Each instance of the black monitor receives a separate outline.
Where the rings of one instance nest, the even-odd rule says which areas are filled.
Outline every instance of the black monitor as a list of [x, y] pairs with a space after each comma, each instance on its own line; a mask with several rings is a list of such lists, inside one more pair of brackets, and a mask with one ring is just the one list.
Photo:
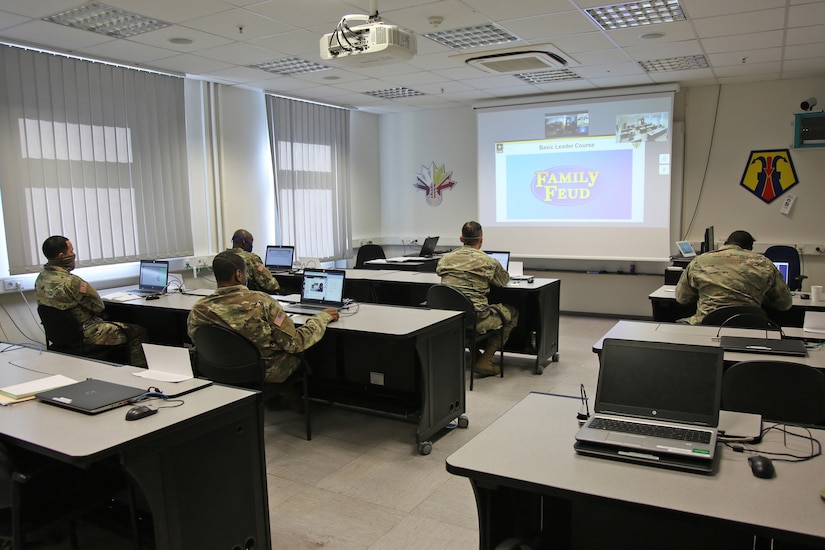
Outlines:
[[701, 246], [701, 253], [709, 252], [715, 250], [715, 244], [714, 227], [709, 225], [705, 230], [703, 242]]

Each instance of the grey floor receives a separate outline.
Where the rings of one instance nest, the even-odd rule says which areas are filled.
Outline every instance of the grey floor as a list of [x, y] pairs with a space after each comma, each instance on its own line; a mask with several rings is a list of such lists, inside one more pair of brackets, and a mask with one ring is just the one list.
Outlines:
[[305, 441], [303, 417], [288, 411], [267, 411], [265, 430], [272, 549], [313, 549], [374, 550], [419, 549], [466, 550], [479, 548], [475, 502], [468, 480], [449, 474], [444, 467], [446, 458], [532, 391], [578, 394], [582, 382], [593, 397], [599, 364], [592, 350], [593, 343], [615, 324], [616, 320], [562, 315], [560, 322], [560, 361], [548, 364], [542, 375], [534, 375], [530, 356], [505, 355], [505, 376], [475, 380], [474, 392], [466, 391], [468, 429], [454, 429], [436, 441], [429, 456], [418, 455], [413, 424], [323, 405], [313, 406], [313, 441]]

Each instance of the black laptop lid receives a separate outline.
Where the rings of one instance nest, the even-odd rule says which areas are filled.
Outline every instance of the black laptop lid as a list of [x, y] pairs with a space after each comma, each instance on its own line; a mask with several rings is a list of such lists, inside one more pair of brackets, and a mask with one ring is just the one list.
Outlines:
[[267, 268], [283, 269], [287, 270], [292, 268], [294, 255], [294, 246], [279, 246], [271, 245], [266, 248], [264, 263]]
[[77, 383], [37, 394], [36, 398], [43, 402], [88, 414], [95, 414], [128, 404], [135, 398], [145, 393], [145, 389], [122, 385], [105, 381], [90, 378]]
[[166, 288], [168, 284], [168, 277], [169, 265], [168, 261], [152, 260], [141, 260], [139, 268], [139, 289], [156, 292], [163, 292]]
[[429, 237], [429, 235], [425, 240], [422, 246], [419, 256], [424, 257], [428, 257], [433, 255], [435, 251], [436, 246], [440, 236]]
[[305, 269], [303, 276], [301, 303], [306, 304], [321, 305], [338, 308], [343, 307], [344, 299], [345, 271], [341, 270], [309, 269]]
[[636, 417], [717, 427], [720, 406], [724, 351], [719, 347], [612, 339], [604, 339], [600, 360], [600, 371], [594, 410], [598, 413], [628, 415]]

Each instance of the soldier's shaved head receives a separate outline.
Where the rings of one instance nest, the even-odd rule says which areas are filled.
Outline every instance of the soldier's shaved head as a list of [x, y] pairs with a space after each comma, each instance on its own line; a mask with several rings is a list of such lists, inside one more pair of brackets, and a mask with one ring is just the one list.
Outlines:
[[254, 239], [251, 233], [244, 229], [239, 229], [235, 231], [232, 237], [233, 246], [240, 249], [248, 251], [252, 251], [252, 246]]
[[231, 281], [235, 273], [239, 270], [243, 273], [247, 272], [244, 260], [237, 254], [231, 251], [225, 251], [216, 255], [213, 260], [212, 267], [215, 277], [217, 283], [225, 283]]
[[745, 250], [752, 250], [755, 240], [751, 234], [743, 230], [737, 230], [732, 232], [725, 242], [726, 245], [731, 244], [736, 245]]

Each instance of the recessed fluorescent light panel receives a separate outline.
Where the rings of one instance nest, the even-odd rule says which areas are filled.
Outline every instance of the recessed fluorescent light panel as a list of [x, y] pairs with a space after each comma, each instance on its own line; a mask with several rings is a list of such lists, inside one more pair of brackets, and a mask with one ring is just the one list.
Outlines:
[[440, 44], [453, 49], [462, 49], [508, 43], [518, 41], [521, 39], [496, 25], [492, 24], [449, 30], [441, 31], [424, 34], [424, 36]]
[[374, 91], [368, 92], [363, 92], [367, 95], [385, 99], [395, 99], [427, 95], [421, 92], [404, 87], [394, 88]]
[[646, 72], [660, 72], [677, 71], [708, 68], [709, 65], [704, 55], [694, 55], [690, 56], [685, 56], [655, 60], [644, 61], [638, 62]]
[[557, 69], [559, 70], [539, 71], [520, 74], [515, 74], [516, 77], [526, 82], [533, 84], [541, 84], [564, 81], [576, 80], [581, 79], [581, 77], [568, 69]]
[[285, 76], [315, 72], [331, 69], [331, 67], [294, 57], [274, 61], [256, 64], [247, 66], [250, 68], [259, 69], [268, 72]]
[[679, 4], [678, 0], [649, 0], [645, 1], [630, 2], [599, 7], [587, 8], [586, 12], [603, 30], [613, 30], [646, 25], [682, 21], [686, 19]]
[[64, 11], [54, 15], [43, 18], [43, 20], [71, 27], [89, 31], [117, 38], [124, 38], [148, 32], [169, 26], [169, 23], [154, 19], [96, 2], [91, 2], [69, 10]]

